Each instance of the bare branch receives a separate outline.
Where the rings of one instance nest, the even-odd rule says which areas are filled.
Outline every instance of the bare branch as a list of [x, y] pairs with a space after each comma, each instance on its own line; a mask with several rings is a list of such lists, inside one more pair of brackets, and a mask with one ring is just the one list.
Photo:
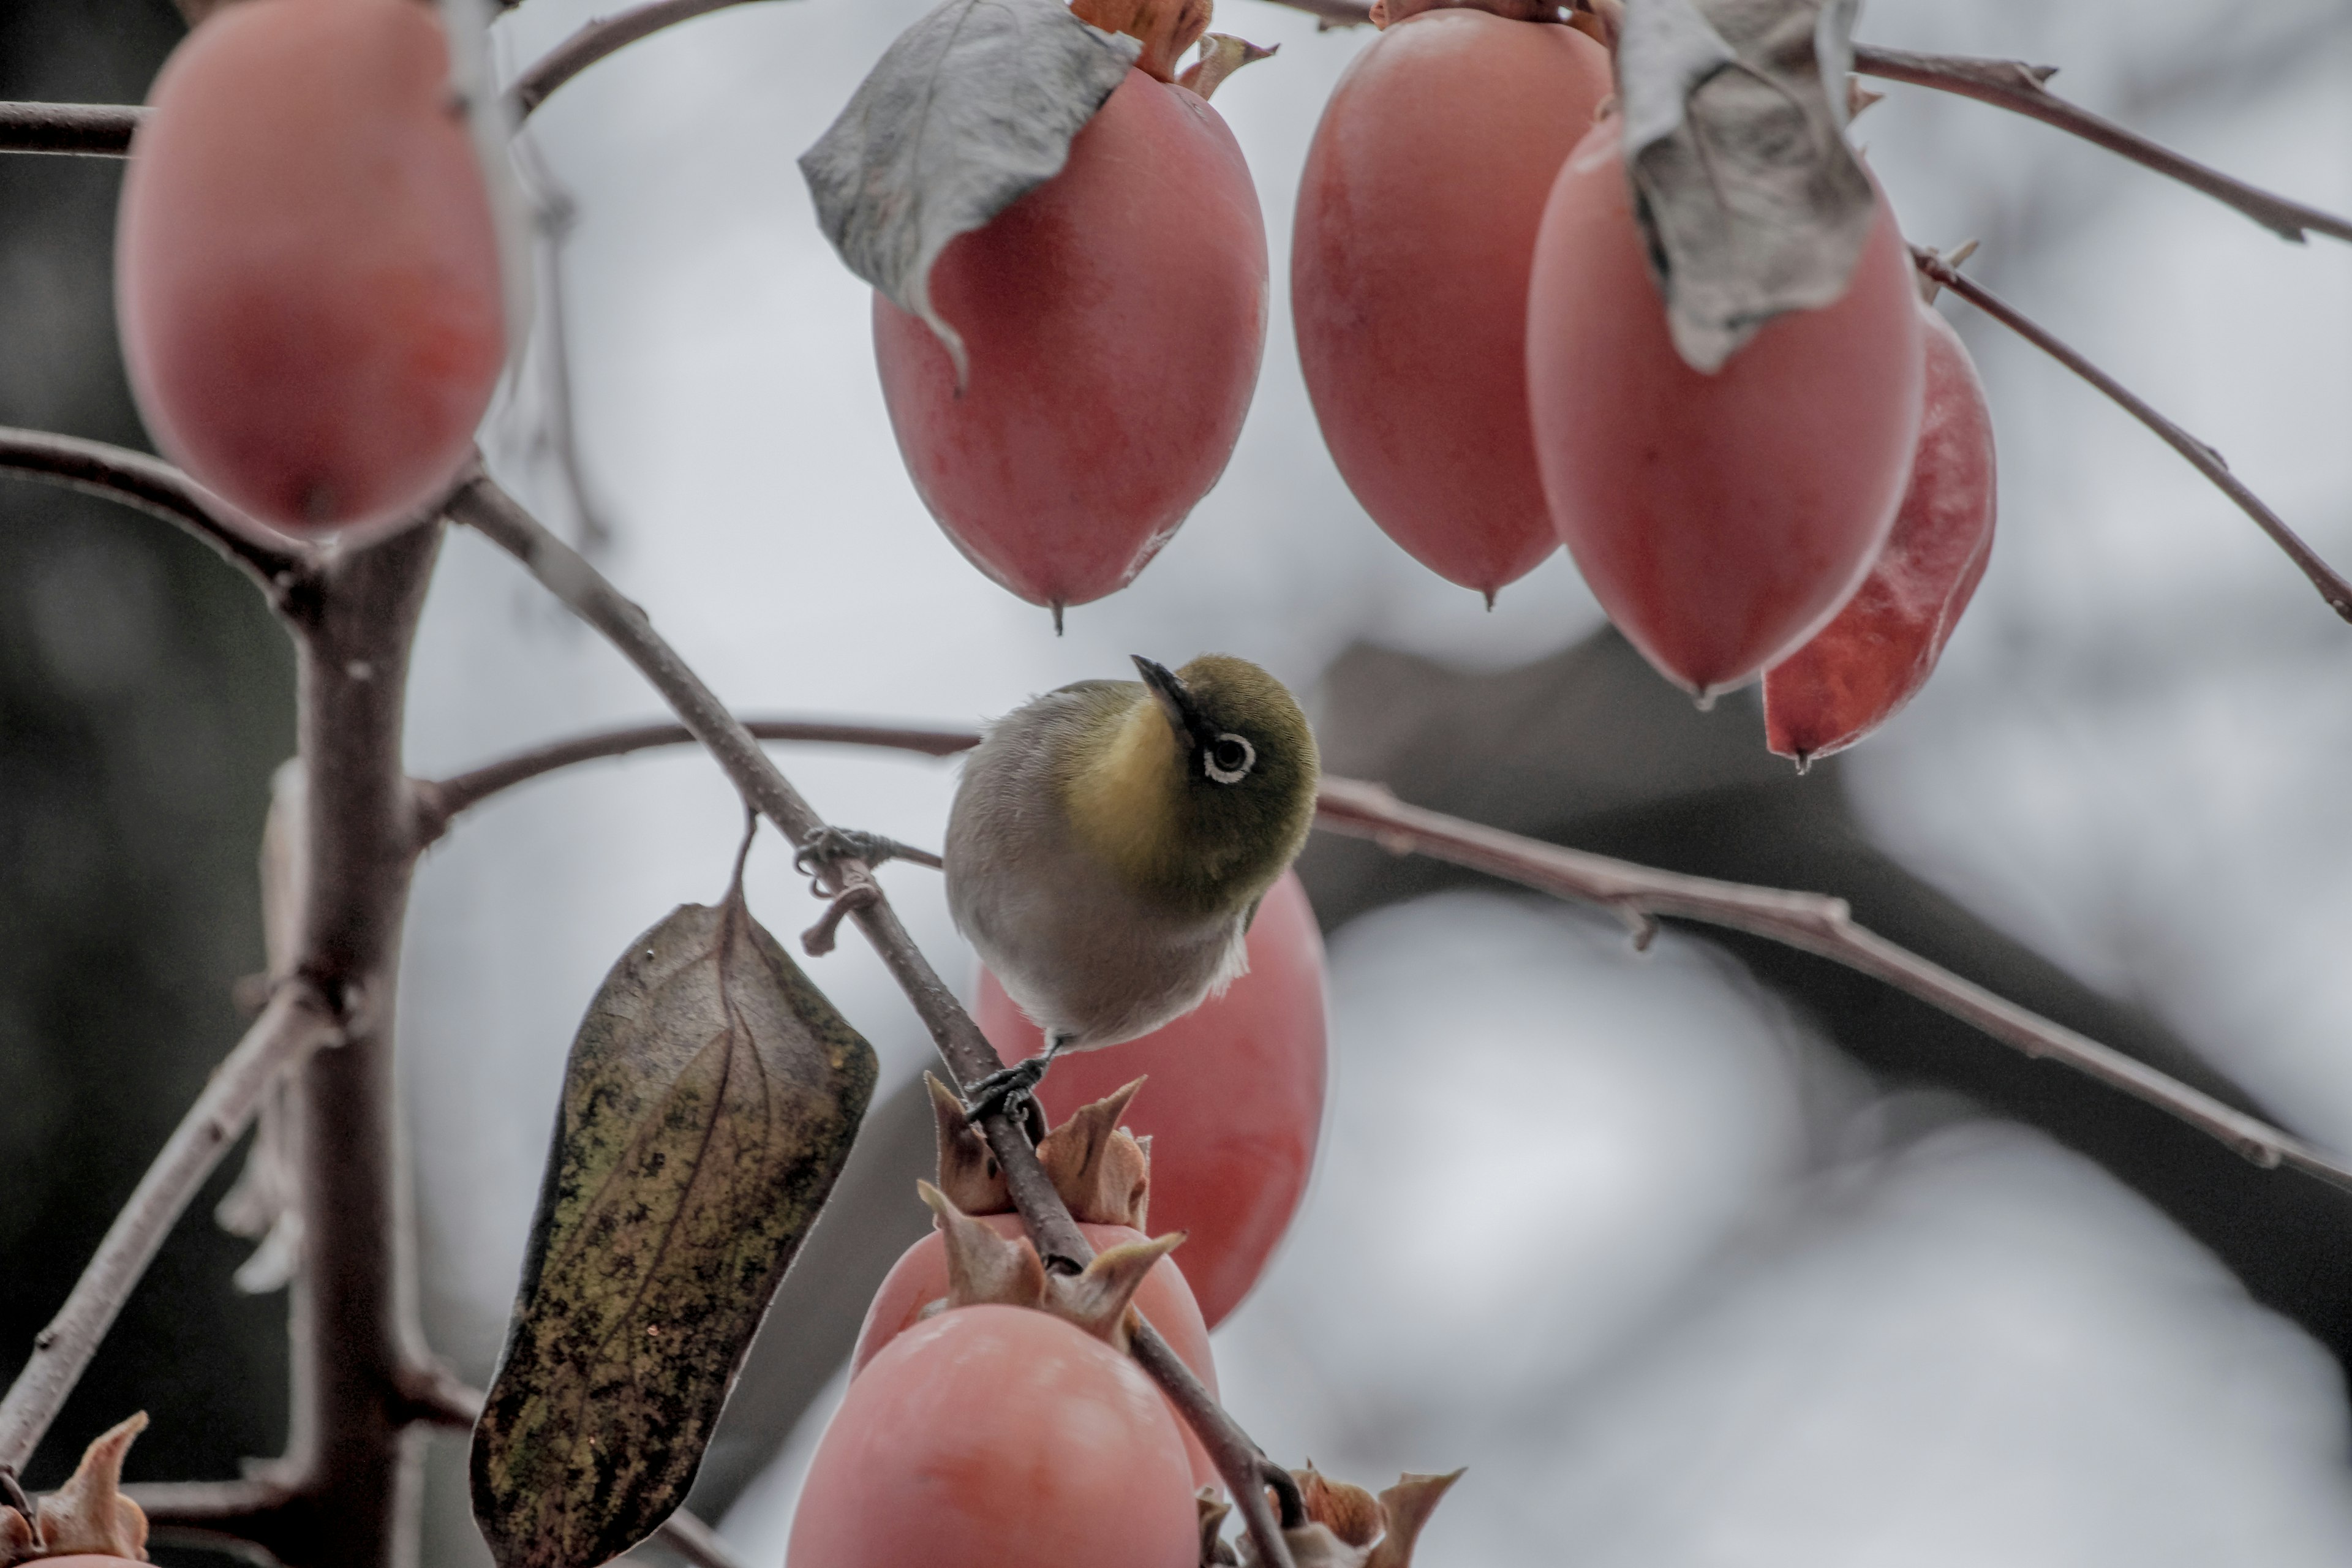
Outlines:
[[[2051, 1058], [2176, 1116], [2266, 1169], [2284, 1165], [2352, 1191], [2352, 1166], [2110, 1047], [2031, 1013], [1853, 923], [1843, 900], [1683, 875], [1549, 844], [1403, 804], [1381, 784], [1326, 775], [1318, 797], [1316, 826], [1346, 836], [1371, 839], [1392, 853], [1423, 855], [1612, 910], [1644, 942], [1659, 918], [1676, 918], [1738, 930], [1829, 959], [1895, 986], [2036, 1058]], [[567, 763], [688, 739], [677, 726], [645, 726], [579, 738], [464, 774], [437, 789], [470, 780], [517, 782]], [[942, 754], [978, 743], [977, 733], [839, 723], [768, 726], [774, 739], [821, 741]], [[492, 792], [475, 788], [467, 805]]]
[[0, 101], [0, 152], [121, 157], [127, 154], [133, 132], [150, 111], [142, 106]]
[[2339, 616], [2352, 621], [2352, 584], [2327, 564], [2284, 521], [2235, 477], [2220, 453], [2172, 422], [2069, 346], [1948, 264], [1933, 251], [1914, 247], [1914, 260], [1922, 274], [1969, 301], [2086, 380], [2157, 434], [2245, 511], [2294, 563]]
[[[491, 795], [540, 776], [584, 762], [617, 756], [646, 749], [690, 742], [695, 737], [682, 724], [648, 724], [552, 743], [443, 781], [416, 781], [421, 837], [427, 842], [438, 837], [453, 816]], [[748, 720], [743, 726], [755, 740], [885, 747], [938, 756], [950, 755], [977, 744], [978, 736], [971, 731], [912, 728], [880, 730], [867, 724], [776, 720]]]
[[[484, 474], [476, 474], [451, 502], [450, 513], [511, 553], [549, 590], [597, 629], [644, 674], [719, 763], [750, 805], [774, 823], [798, 848], [825, 826], [738, 721], [653, 627], [643, 611]], [[849, 912], [925, 1022], [959, 1085], [971, 1085], [1003, 1065], [991, 1043], [911, 940], [880, 889]], [[1287, 1549], [1263, 1488], [1271, 1466], [1222, 1409], [1174, 1373], [1181, 1367], [1148, 1323], [1135, 1337], [1139, 1361], [1192, 1418], [1269, 1568], [1292, 1568]], [[1045, 1175], [1022, 1124], [999, 1108], [980, 1121], [1041, 1257], [1085, 1264], [1094, 1253]], [[872, 880], [863, 862], [846, 858], [826, 862], [820, 873], [825, 892], [836, 895], [856, 880]]]
[[2124, 1054], [2025, 1010], [1857, 925], [1843, 900], [1822, 895], [1774, 890], [1656, 870], [1509, 834], [1404, 805], [1381, 785], [1326, 778], [1318, 802], [1318, 826], [1377, 842], [1393, 853], [1425, 855], [1558, 895], [1603, 905], [1635, 923], [1669, 916], [1738, 930], [1817, 954], [1887, 983], [2034, 1057], [2054, 1059], [2178, 1117], [2264, 1168], [2286, 1165], [2352, 1192], [2352, 1169], [2284, 1131], [2247, 1115]]
[[652, 0], [646, 5], [585, 24], [524, 71], [509, 90], [518, 120], [528, 116], [561, 86], [608, 56], [662, 29], [749, 0]]
[[117, 1216], [58, 1314], [35, 1338], [32, 1353], [0, 1405], [0, 1465], [19, 1470], [47, 1429], [148, 1264], [202, 1184], [250, 1121], [264, 1094], [284, 1071], [340, 1035], [332, 1012], [310, 984], [298, 979], [282, 984], [264, 1012], [212, 1076]]
[[2282, 237], [2301, 244], [2310, 231], [2352, 241], [2352, 221], [2269, 193], [2176, 153], [2049, 92], [2043, 84], [2059, 68], [2014, 60], [1931, 55], [1856, 45], [1853, 67], [1857, 72], [1969, 97], [2040, 121], [2140, 164], [2221, 202]]
[[314, 550], [272, 532], [168, 464], [148, 455], [105, 444], [51, 433], [0, 426], [0, 470], [101, 495], [171, 521], [196, 536], [254, 579], [282, 614], [298, 614], [303, 595], [314, 586], [321, 557]]

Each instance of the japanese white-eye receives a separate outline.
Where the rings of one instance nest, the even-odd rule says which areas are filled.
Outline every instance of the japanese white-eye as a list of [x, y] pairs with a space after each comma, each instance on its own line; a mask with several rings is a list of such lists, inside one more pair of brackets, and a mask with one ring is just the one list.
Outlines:
[[1301, 849], [1313, 815], [1319, 761], [1312, 731], [1290, 691], [1255, 663], [1224, 655], [1202, 655], [1175, 671], [1136, 656], [1141, 681], [1085, 680], [1041, 696], [992, 724], [966, 763], [949, 818], [943, 861], [952, 919], [1016, 1004], [1045, 1031], [1048, 1051], [981, 1088], [997, 1099], [1034, 1087], [1055, 1054], [1131, 1040], [1189, 1011], [1247, 970], [1244, 934], [1260, 901]]

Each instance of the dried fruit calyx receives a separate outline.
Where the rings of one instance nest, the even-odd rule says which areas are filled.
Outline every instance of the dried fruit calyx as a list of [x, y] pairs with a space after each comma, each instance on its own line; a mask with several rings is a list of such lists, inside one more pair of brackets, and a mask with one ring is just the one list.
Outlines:
[[1153, 1266], [1185, 1239], [1181, 1232], [1106, 1249], [1076, 1276], [1048, 1274], [1027, 1241], [1003, 1237], [988, 1225], [959, 1209], [937, 1186], [919, 1181], [919, 1193], [937, 1215], [948, 1262], [949, 1293], [937, 1310], [988, 1304], [1032, 1308], [1049, 1311], [1123, 1352], [1128, 1350], [1134, 1320], [1130, 1302]]
[[[1441, 1475], [1406, 1474], [1376, 1498], [1364, 1489], [1322, 1476], [1310, 1463], [1293, 1474], [1299, 1486], [1308, 1522], [1283, 1531], [1297, 1568], [1410, 1568], [1418, 1537], [1439, 1501], [1465, 1471]], [[1260, 1562], [1253, 1542], [1243, 1540], [1238, 1559], [1244, 1568], [1254, 1568]], [[1204, 1539], [1203, 1564], [1215, 1561]]]
[[1213, 0], [1076, 0], [1070, 9], [1077, 17], [1104, 31], [1137, 37], [1144, 47], [1134, 66], [1160, 81], [1176, 81], [1179, 58], [1205, 33], [1213, 18]]
[[[1150, 1191], [1149, 1145], [1118, 1122], [1146, 1079], [1137, 1079], [1105, 1099], [1083, 1107], [1037, 1141], [1039, 1161], [1074, 1219], [1082, 1224], [1117, 1225], [1145, 1231]], [[1004, 1178], [982, 1133], [970, 1124], [958, 1097], [935, 1077], [925, 1074], [934, 1109], [938, 1144], [938, 1186], [955, 1208], [969, 1215], [1004, 1214], [1015, 1209]]]
[[0, 1566], [71, 1555], [92, 1554], [146, 1561], [147, 1521], [140, 1507], [119, 1491], [122, 1460], [131, 1444], [149, 1423], [143, 1411], [126, 1419], [90, 1443], [72, 1477], [56, 1491], [39, 1498], [33, 1520], [12, 1507], [0, 1506]]

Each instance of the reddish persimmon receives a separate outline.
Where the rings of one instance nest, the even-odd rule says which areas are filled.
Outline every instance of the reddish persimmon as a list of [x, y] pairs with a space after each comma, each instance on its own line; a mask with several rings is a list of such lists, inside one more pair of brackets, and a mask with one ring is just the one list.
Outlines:
[[1925, 684], [1986, 569], [1996, 523], [1996, 463], [1991, 418], [1981, 384], [1958, 334], [1938, 312], [1925, 307], [1925, 405], [1911, 476], [1891, 535], [1861, 586], [1828, 626], [1764, 677], [1764, 704], [1769, 748], [1803, 764], [1850, 746], [1894, 714]]
[[873, 324], [882, 389], [901, 452], [918, 491], [949, 536], [982, 571], [1025, 600], [1056, 608], [1092, 601], [1124, 586], [1157, 552], [1224, 469], [1250, 401], [1264, 345], [1268, 267], [1262, 217], [1244, 159], [1222, 118], [1195, 93], [1132, 70], [1074, 141], [1064, 170], [942, 252], [929, 279], [931, 300], [965, 343], [970, 380], [959, 394], [949, 353], [925, 323], [877, 294]]
[[163, 69], [151, 98], [154, 111], [134, 140], [121, 205], [116, 289], [125, 357], [142, 411], [158, 445], [197, 479], [265, 521], [286, 528], [328, 527], [397, 517], [427, 501], [465, 460], [505, 355], [498, 258], [487, 190], [462, 121], [450, 110], [446, 44], [431, 7], [407, 0], [251, 0], [222, 9], [187, 37]]
[[1693, 370], [1676, 353], [1631, 206], [1617, 118], [1593, 128], [1559, 174], [1537, 244], [1529, 300], [1528, 362], [1535, 444], [1553, 520], [1594, 594], [1617, 626], [1666, 676], [1703, 696], [1741, 685], [1801, 646], [1852, 595], [1885, 541], [1904, 490], [1921, 408], [1921, 331], [1910, 259], [1882, 191], [1875, 222], [1844, 294], [1829, 307], [1775, 317], [1713, 375]]
[[[1310, 1175], [1323, 1116], [1328, 1071], [1322, 942], [1313, 911], [1295, 871], [1270, 889], [1247, 933], [1251, 969], [1225, 993], [1151, 1034], [1123, 1045], [1058, 1058], [1040, 1091], [1050, 1115], [1104, 1097], [1139, 1076], [1150, 1079], [1123, 1118], [1136, 1134], [1152, 1138], [1149, 1217], [1154, 1231], [1184, 1230], [1183, 1268], [1209, 1328], [1222, 1322], [1255, 1284], [1297, 1209]], [[1007, 1063], [1026, 1058], [1043, 1049], [1041, 1034], [983, 971], [974, 1016]]]
[[793, 1525], [786, 1562], [793, 1568], [1038, 1568], [1042, 1564], [1119, 1564], [1123, 1568], [1193, 1568], [1199, 1558], [1198, 1518], [1184, 1444], [1163, 1398], [1129, 1357], [1046, 1310], [977, 1304], [945, 1311], [892, 1340], [854, 1380], [817, 1448]]
[[[850, 1364], [855, 1378], [886, 1345], [921, 1321], [925, 1307], [948, 1296], [950, 1273], [941, 1236], [935, 1232], [919, 1239], [902, 1255], [878, 1289], [863, 1324]], [[1213, 1394], [1219, 1387], [1206, 1327], [1187, 1279], [1172, 1258], [1163, 1258], [1151, 1267], [1133, 1303]], [[1147, 1239], [1142, 1233], [1123, 1226], [1081, 1224], [1080, 1229], [1097, 1251]], [[1188, 1427], [1180, 1422], [1196, 1486], [1221, 1484], [1213, 1466]], [[1023, 1222], [1017, 1214], [978, 1216], [995, 1232], [1011, 1239], [1024, 1237]]]
[[1354, 59], [1326, 106], [1301, 177], [1292, 253], [1291, 294], [1301, 364], [1328, 448], [1356, 497], [1389, 536], [1442, 577], [1488, 595], [1530, 571], [1558, 548], [1528, 431], [1526, 359], [1528, 282], [1538, 225], [1559, 169], [1612, 88], [1608, 53], [1590, 37], [1568, 27], [1457, 8], [1423, 11], [1390, 26]]

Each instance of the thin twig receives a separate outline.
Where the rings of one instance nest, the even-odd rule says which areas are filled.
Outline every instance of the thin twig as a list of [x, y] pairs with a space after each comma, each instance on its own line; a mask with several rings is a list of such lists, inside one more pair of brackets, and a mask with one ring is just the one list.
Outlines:
[[[514, 555], [550, 591], [598, 630], [644, 674], [693, 734], [715, 757], [748, 803], [775, 824], [796, 847], [807, 844], [825, 825], [768, 757], [750, 732], [653, 627], [646, 613], [484, 474], [476, 476], [454, 499], [450, 513]], [[1183, 1409], [1223, 1477], [1268, 1568], [1292, 1568], [1287, 1548], [1265, 1493], [1276, 1469], [1225, 1413], [1200, 1394], [1149, 1323], [1134, 1336], [1139, 1362]], [[849, 911], [923, 1020], [959, 1085], [970, 1086], [1003, 1065], [992, 1046], [915, 944], [878, 889], [876, 898]], [[1088, 1261], [1094, 1253], [1042, 1169], [1024, 1127], [999, 1109], [980, 1121], [1040, 1255]], [[829, 861], [819, 870], [824, 890], [832, 895], [871, 872], [862, 862], [847, 858]]]
[[584, 25], [528, 68], [508, 90], [519, 119], [528, 116], [561, 86], [608, 56], [660, 30], [749, 0], [652, 0], [647, 4]]
[[1375, 841], [1394, 853], [1422, 854], [1541, 890], [1601, 905], [1633, 921], [1669, 916], [1738, 930], [1816, 954], [1887, 983], [2034, 1057], [2054, 1059], [2178, 1117], [2264, 1168], [2286, 1165], [2352, 1192], [2352, 1168], [2291, 1135], [2095, 1041], [2023, 1009], [1853, 923], [1845, 900], [1822, 895], [1769, 889], [1666, 872], [1533, 840], [1405, 805], [1380, 785], [1327, 777], [1318, 799], [1318, 826]]
[[2090, 383], [2158, 435], [2244, 510], [2294, 563], [2339, 616], [2352, 621], [2352, 584], [2326, 563], [2289, 526], [2233, 474], [2220, 453], [2166, 417], [2074, 350], [1954, 268], [1932, 251], [1915, 247], [1914, 262], [1924, 275], [1965, 299]]
[[127, 155], [133, 132], [150, 111], [143, 107], [130, 105], [94, 105], [0, 100], [0, 152], [120, 157]]
[[0, 426], [0, 470], [102, 495], [168, 521], [195, 535], [253, 578], [281, 613], [299, 615], [298, 598], [315, 580], [321, 557], [314, 550], [275, 534], [168, 464], [145, 454], [102, 443], [40, 431]]
[[[2294, 1168], [2352, 1191], [2352, 1168], [2293, 1136], [2107, 1047], [2023, 1009], [1853, 923], [1845, 900], [1825, 895], [1774, 889], [1664, 871], [1514, 835], [1404, 804], [1381, 784], [1326, 775], [1318, 795], [1316, 826], [1345, 836], [1371, 839], [1393, 853], [1426, 856], [1613, 911], [1641, 937], [1663, 916], [1738, 930], [1830, 959], [1896, 987], [2034, 1057], [2055, 1059], [2179, 1118], [2264, 1168]], [[510, 784], [576, 762], [688, 739], [678, 726], [641, 726], [545, 747], [449, 780], [469, 782], [467, 805], [495, 793], [481, 784]], [[772, 726], [775, 739], [846, 742], [937, 754], [978, 744], [977, 733], [837, 723]]]
[[1964, 96], [2040, 121], [2140, 164], [2223, 203], [2283, 238], [2301, 244], [2310, 231], [2352, 241], [2352, 220], [2280, 196], [2212, 169], [2049, 92], [2043, 85], [2058, 68], [2004, 59], [1931, 55], [1856, 45], [1853, 63], [1857, 72]]
[[[447, 779], [418, 782], [420, 832], [428, 842], [439, 837], [451, 818], [484, 799], [525, 782], [580, 763], [692, 742], [693, 734], [680, 724], [656, 723], [558, 742]], [[757, 741], [880, 746], [937, 756], [950, 755], [977, 744], [978, 735], [967, 731], [906, 728], [880, 731], [867, 724], [758, 719], [744, 721], [744, 729]]]
[[124, 1205], [57, 1315], [35, 1338], [32, 1353], [0, 1403], [0, 1464], [20, 1470], [52, 1422], [146, 1267], [199, 1187], [247, 1126], [265, 1093], [287, 1069], [338, 1036], [338, 1026], [327, 1005], [307, 983], [298, 980], [282, 984], [264, 1012], [213, 1074]]

